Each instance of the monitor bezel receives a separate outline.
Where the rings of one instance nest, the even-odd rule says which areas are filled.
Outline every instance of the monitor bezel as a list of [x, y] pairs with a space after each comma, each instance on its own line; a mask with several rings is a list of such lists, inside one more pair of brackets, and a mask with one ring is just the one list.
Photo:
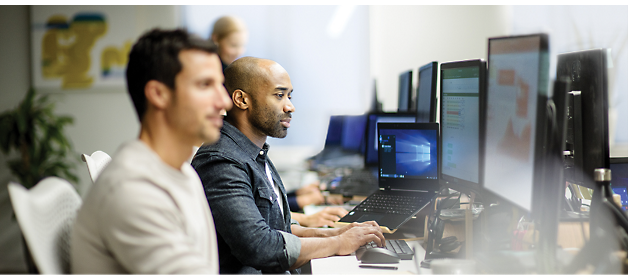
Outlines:
[[[485, 122], [485, 110], [486, 86], [487, 82], [486, 78], [487, 68], [487, 64], [485, 60], [479, 59], [475, 59], [471, 60], [458, 61], [441, 63], [439, 73], [439, 79], [441, 86], [439, 92], [441, 97], [441, 101], [439, 105], [440, 109], [440, 119], [442, 124], [444, 118], [443, 101], [443, 88], [442, 90], [443, 78], [442, 71], [449, 69], [475, 67], [479, 67], [479, 110], [478, 123], [479, 121], [478, 134], [479, 139], [478, 146], [479, 153], [478, 156], [478, 181], [477, 183], [442, 173], [444, 160], [441, 158], [439, 163], [441, 172], [440, 177], [441, 185], [468, 194], [472, 192], [479, 192], [482, 185], [483, 185], [484, 167], [483, 158], [484, 160], [484, 134], [483, 134]], [[441, 149], [440, 153], [441, 157], [444, 155], [442, 151], [443, 147], [442, 126], [439, 148]]]
[[[628, 157], [610, 157], [609, 160], [610, 164], [628, 164]], [[611, 175], [612, 177], [612, 174]]]
[[[412, 179], [384, 178], [380, 177], [381, 171], [380, 161], [382, 150], [379, 144], [378, 147], [378, 177], [379, 187], [388, 190], [424, 191], [437, 193], [440, 189], [440, 163], [437, 164], [437, 179]], [[437, 155], [436, 160], [440, 162], [440, 127], [439, 123], [382, 123], [377, 126], [377, 135], [379, 135], [381, 129], [406, 129], [410, 130], [414, 129], [427, 130], [434, 130], [436, 133]], [[420, 189], [416, 188], [419, 186]]]
[[422, 72], [432, 70], [432, 76], [430, 94], [430, 105], [429, 122], [437, 122], [437, 99], [438, 101], [437, 92], [437, 83], [439, 79], [439, 66], [437, 61], [434, 61], [421, 66], [418, 70], [417, 80], [418, 82], [415, 92], [416, 93], [414, 102], [413, 102], [415, 109], [417, 122], [419, 122], [419, 109], [418, 105], [419, 101], [420, 79]]

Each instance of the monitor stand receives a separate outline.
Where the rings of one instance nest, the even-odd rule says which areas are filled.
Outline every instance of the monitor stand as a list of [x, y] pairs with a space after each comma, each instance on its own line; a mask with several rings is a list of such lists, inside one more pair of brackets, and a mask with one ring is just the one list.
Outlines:
[[590, 239], [579, 252], [565, 270], [566, 273], [575, 273], [582, 268], [590, 264], [595, 267], [594, 273], [599, 274], [618, 274], [622, 272], [621, 262], [611, 257], [614, 253], [621, 249], [619, 239], [617, 232], [617, 227], [621, 228], [628, 233], [628, 218], [621, 208], [614, 203], [610, 186], [610, 173], [608, 177], [596, 182], [598, 185], [594, 191], [591, 201], [591, 210]]

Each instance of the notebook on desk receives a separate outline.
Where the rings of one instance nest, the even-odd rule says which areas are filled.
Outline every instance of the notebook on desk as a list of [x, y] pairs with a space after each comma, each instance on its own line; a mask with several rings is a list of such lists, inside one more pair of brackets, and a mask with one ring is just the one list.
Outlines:
[[378, 164], [379, 168], [378, 178], [379, 190], [369, 196], [336, 223], [337, 228], [353, 222], [376, 221], [385, 233], [393, 233], [401, 226], [426, 206], [437, 196], [439, 189], [439, 146], [439, 123], [378, 123], [378, 130]]

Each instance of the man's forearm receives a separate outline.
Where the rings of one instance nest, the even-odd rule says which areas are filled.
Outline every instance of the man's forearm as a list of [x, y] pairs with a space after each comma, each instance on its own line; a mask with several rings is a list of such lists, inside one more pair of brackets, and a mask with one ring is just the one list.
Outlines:
[[295, 269], [300, 267], [312, 259], [321, 258], [335, 255], [339, 252], [340, 248], [340, 239], [337, 235], [332, 237], [314, 238], [300, 238], [301, 244], [301, 249], [300, 254], [296, 262], [290, 269]]
[[339, 233], [337, 229], [321, 228], [309, 228], [294, 224], [291, 226], [291, 230], [293, 234], [299, 237], [329, 237], [338, 235]]

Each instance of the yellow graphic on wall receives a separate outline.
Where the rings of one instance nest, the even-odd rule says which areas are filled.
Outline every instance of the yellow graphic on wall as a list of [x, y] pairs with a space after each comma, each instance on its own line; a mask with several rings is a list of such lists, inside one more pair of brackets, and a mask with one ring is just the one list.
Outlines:
[[101, 63], [97, 67], [102, 78], [121, 76], [126, 65], [132, 42], [126, 41], [121, 47], [113, 46], [105, 46], [100, 55], [100, 61], [93, 61], [91, 54], [93, 48], [97, 41], [103, 37], [108, 31], [108, 26], [105, 16], [101, 13], [92, 13], [82, 12], [76, 13], [70, 21], [65, 15], [51, 15], [46, 22], [46, 30], [42, 40], [41, 58], [42, 76], [46, 79], [61, 79], [61, 88], [66, 89], [73, 89], [88, 88], [93, 85], [95, 78], [89, 73], [92, 63]]
[[114, 46], [108, 46], [102, 51], [101, 56], [101, 74], [103, 77], [116, 76], [123, 76], [124, 72], [128, 59], [128, 55], [130, 52], [132, 45], [132, 41], [126, 41], [122, 47], [118, 48]]

